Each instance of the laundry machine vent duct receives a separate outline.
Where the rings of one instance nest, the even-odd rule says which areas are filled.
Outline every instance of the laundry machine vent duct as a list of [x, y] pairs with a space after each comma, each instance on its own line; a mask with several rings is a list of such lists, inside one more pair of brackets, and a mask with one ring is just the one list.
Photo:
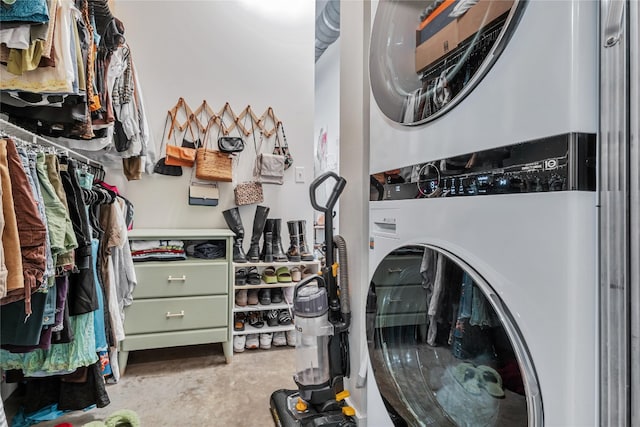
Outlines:
[[533, 193], [559, 191], [595, 191], [596, 169], [595, 134], [577, 133], [569, 133], [488, 150], [456, 156], [451, 158], [434, 160], [372, 175], [370, 197], [370, 201], [444, 197], [477, 196], [494, 194]]
[[340, 0], [329, 0], [321, 12], [316, 18], [315, 31], [315, 61], [317, 62], [326, 49], [334, 42], [336, 41], [340, 33]]

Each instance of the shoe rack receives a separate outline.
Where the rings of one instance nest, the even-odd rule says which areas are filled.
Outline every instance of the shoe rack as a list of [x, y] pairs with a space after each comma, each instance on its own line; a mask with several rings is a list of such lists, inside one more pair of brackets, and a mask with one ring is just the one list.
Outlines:
[[[296, 268], [299, 272], [299, 279], [303, 278], [310, 274], [316, 274], [320, 268], [320, 261], [282, 262], [275, 262], [269, 263], [261, 262], [233, 263], [234, 275], [234, 300], [232, 324], [233, 324], [233, 337], [252, 334], [260, 334], [290, 331], [294, 330], [293, 306], [292, 301], [293, 289], [298, 282]], [[266, 315], [270, 310], [287, 310], [292, 320], [290, 324], [279, 324], [269, 327]], [[260, 304], [260, 291], [265, 289], [281, 289], [283, 294], [282, 302], [272, 302], [268, 304]], [[272, 268], [277, 271], [282, 268], [288, 273], [289, 281], [278, 281], [274, 283], [266, 283], [264, 277], [265, 270]], [[260, 278], [259, 284], [238, 284], [243, 282], [243, 268], [245, 273], [252, 270], [258, 274]], [[249, 317], [258, 315], [264, 326], [258, 327], [250, 325]], [[238, 330], [236, 320], [244, 315], [244, 326], [242, 330]], [[250, 293], [258, 294], [258, 304], [250, 304]], [[238, 302], [244, 302], [243, 290], [247, 292], [247, 298], [246, 305], [239, 305]], [[276, 280], [280, 279], [287, 280], [287, 274], [276, 275]], [[287, 297], [287, 288], [289, 288], [290, 298]]]

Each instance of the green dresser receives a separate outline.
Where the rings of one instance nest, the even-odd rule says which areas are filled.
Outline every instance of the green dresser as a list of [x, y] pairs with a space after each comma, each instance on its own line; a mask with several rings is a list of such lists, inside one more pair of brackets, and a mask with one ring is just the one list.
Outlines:
[[137, 283], [133, 294], [134, 300], [132, 304], [125, 308], [125, 339], [120, 343], [118, 360], [121, 374], [125, 372], [129, 351], [157, 348], [221, 342], [227, 363], [231, 363], [233, 352], [231, 318], [233, 298], [231, 298], [232, 256], [233, 233], [227, 229], [134, 229], [129, 234], [129, 240], [134, 241], [147, 240], [224, 241], [226, 245], [226, 258], [209, 260], [193, 258], [177, 261], [148, 261], [135, 263]]

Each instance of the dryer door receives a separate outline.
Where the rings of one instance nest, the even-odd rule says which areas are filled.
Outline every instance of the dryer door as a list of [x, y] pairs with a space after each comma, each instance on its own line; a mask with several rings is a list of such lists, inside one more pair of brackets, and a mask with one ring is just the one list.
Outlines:
[[383, 259], [372, 276], [367, 303], [367, 338], [371, 365], [380, 394], [394, 425], [475, 426], [536, 426], [543, 424], [541, 399], [534, 369], [520, 333], [507, 310], [489, 285], [467, 265], [452, 254], [431, 246], [413, 245], [398, 248]]

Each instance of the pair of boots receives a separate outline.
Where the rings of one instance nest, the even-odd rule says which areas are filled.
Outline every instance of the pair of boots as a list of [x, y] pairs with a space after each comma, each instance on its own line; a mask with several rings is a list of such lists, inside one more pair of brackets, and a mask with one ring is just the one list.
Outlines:
[[286, 254], [289, 260], [293, 262], [308, 261], [313, 261], [314, 258], [312, 253], [307, 248], [305, 238], [306, 220], [295, 220], [293, 221], [288, 221], [287, 224], [290, 237], [290, 246]]
[[[233, 261], [239, 263], [263, 261], [268, 262], [274, 262], [298, 261], [302, 260], [313, 261], [313, 254], [307, 250], [304, 237], [305, 221], [287, 221], [292, 244], [286, 254], [283, 249], [281, 239], [281, 219], [271, 219], [267, 218], [270, 208], [263, 206], [257, 206], [254, 219], [250, 248], [246, 255], [243, 249], [244, 229], [238, 208], [233, 208], [223, 211], [223, 215], [228, 226], [235, 234], [233, 249]], [[262, 251], [260, 250], [259, 243], [262, 236], [264, 240]]]

